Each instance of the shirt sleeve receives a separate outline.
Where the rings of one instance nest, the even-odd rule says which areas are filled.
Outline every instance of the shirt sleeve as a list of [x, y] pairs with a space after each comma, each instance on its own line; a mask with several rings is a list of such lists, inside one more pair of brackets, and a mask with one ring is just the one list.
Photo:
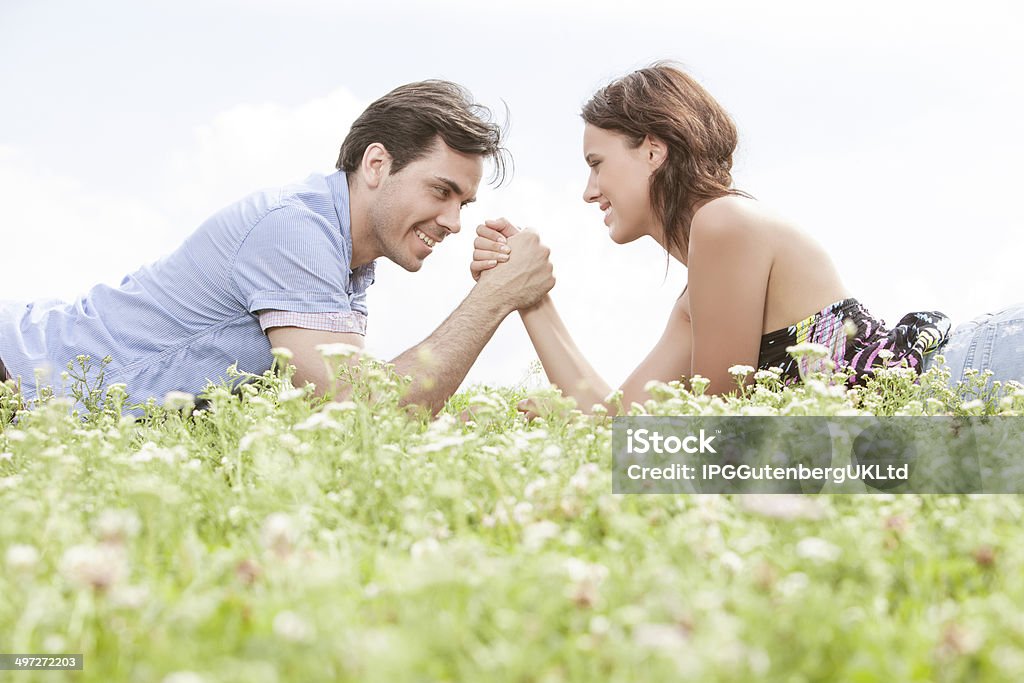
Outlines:
[[291, 205], [285, 205], [270, 211], [254, 225], [242, 242], [232, 263], [231, 277], [241, 301], [249, 312], [272, 310], [297, 313], [352, 313], [352, 308], [348, 292], [350, 255], [341, 233], [325, 219], [312, 211]]
[[365, 336], [366, 330], [366, 315], [357, 311], [344, 312], [300, 313], [295, 312], [274, 310], [264, 310], [259, 313], [260, 328], [265, 332], [268, 328], [286, 326], [333, 332], [353, 333]]

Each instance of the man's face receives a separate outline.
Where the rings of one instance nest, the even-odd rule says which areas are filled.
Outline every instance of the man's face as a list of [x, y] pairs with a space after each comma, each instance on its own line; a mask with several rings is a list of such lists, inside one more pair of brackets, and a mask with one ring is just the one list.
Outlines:
[[463, 206], [475, 200], [483, 169], [482, 156], [461, 153], [451, 149], [439, 137], [428, 153], [407, 165], [397, 173], [389, 174], [382, 180], [379, 192], [369, 211], [369, 228], [383, 255], [408, 271], [418, 271], [425, 259], [449, 233], [457, 233], [460, 229], [460, 211]]

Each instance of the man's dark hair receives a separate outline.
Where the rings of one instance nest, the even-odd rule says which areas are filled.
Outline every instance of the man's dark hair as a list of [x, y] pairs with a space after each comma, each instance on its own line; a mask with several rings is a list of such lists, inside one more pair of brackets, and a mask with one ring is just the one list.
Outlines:
[[480, 155], [494, 160], [493, 182], [504, 183], [507, 165], [512, 159], [502, 144], [503, 128], [491, 120], [491, 110], [473, 101], [472, 96], [463, 86], [447, 81], [433, 79], [399, 86], [370, 104], [352, 125], [342, 145], [336, 167], [348, 173], [356, 171], [367, 147], [373, 143], [381, 143], [392, 157], [390, 173], [396, 173], [431, 150], [438, 136], [452, 149], [462, 153]]

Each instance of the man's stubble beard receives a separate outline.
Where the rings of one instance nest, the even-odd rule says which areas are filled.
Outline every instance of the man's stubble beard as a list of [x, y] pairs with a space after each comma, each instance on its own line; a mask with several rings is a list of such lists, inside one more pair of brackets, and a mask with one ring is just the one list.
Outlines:
[[389, 185], [382, 192], [380, 196], [372, 207], [369, 214], [370, 228], [369, 233], [375, 241], [378, 252], [407, 271], [414, 272], [420, 270], [421, 262], [410, 254], [405, 243], [407, 229], [403, 227], [400, 233], [396, 232], [397, 222], [394, 216], [394, 210], [393, 191]]

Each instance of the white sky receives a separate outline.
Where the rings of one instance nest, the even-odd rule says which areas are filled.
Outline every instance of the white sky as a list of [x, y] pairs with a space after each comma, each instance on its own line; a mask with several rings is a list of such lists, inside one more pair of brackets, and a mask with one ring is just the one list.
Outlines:
[[[480, 200], [463, 213], [463, 232], [436, 251], [418, 274], [381, 262], [370, 296], [369, 350], [390, 359], [429, 334], [468, 292], [473, 229], [483, 218], [501, 215], [536, 228], [552, 249], [558, 283], [553, 296], [583, 352], [612, 385], [621, 382], [659, 336], [686, 272], [675, 264], [664, 279], [664, 255], [652, 241], [619, 247], [608, 240], [598, 209], [581, 201], [587, 170], [582, 160], [580, 106], [598, 86], [661, 57], [680, 60], [735, 117], [741, 136], [734, 168], [735, 183], [824, 242], [854, 295], [890, 325], [911, 310], [942, 310], [958, 322], [1024, 299], [1024, 210], [1018, 198], [1019, 164], [1024, 155], [1024, 60], [1020, 11], [1011, 3], [962, 4], [865, 2], [839, 8], [830, 3], [468, 2], [396, 3], [214, 0], [165, 3], [4, 1], [0, 5], [0, 226], [7, 273], [0, 299], [73, 298], [100, 281], [116, 285], [122, 276], [172, 250], [212, 212], [256, 189], [302, 179], [313, 171], [330, 172], [349, 123], [367, 103], [400, 83], [434, 77], [456, 80], [497, 111], [507, 102], [512, 124], [508, 141], [517, 165], [513, 181], [497, 191], [481, 188]], [[470, 373], [468, 382], [517, 382], [535, 355], [515, 314], [507, 320]]]

